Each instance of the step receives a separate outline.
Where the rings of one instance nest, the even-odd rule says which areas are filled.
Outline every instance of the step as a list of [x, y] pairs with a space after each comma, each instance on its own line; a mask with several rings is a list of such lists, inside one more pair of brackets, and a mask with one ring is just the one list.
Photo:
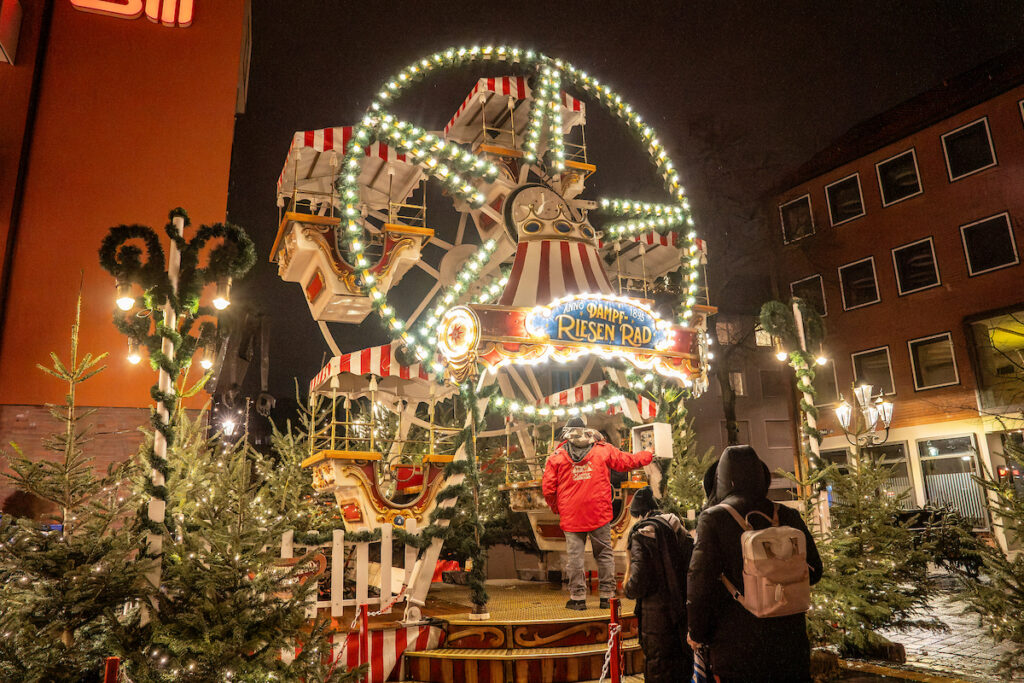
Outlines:
[[[641, 675], [622, 675], [620, 679], [622, 683], [644, 683], [644, 677]], [[609, 683], [610, 679], [607, 677], [602, 681], [598, 678], [577, 681], [576, 683]], [[408, 679], [406, 679], [404, 683], [430, 683], [427, 681], [419, 681]]]
[[[514, 648], [484, 650], [469, 648], [456, 648], [404, 653], [407, 678], [428, 683], [576, 683], [599, 678], [605, 660], [606, 643], [556, 647]], [[637, 637], [622, 640], [623, 674], [634, 674], [642, 672], [643, 656]]]
[[[543, 622], [524, 621], [516, 623], [477, 622], [459, 623], [450, 622], [444, 648], [487, 650], [511, 648], [535, 649], [545, 647], [558, 647], [607, 643], [609, 618], [596, 615], [588, 619], [582, 618]], [[622, 621], [622, 637], [626, 639], [635, 637], [639, 634], [636, 617], [624, 617]]]

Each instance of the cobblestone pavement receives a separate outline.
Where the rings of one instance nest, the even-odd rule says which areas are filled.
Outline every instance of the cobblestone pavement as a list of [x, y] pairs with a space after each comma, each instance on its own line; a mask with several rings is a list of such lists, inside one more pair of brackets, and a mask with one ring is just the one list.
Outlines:
[[1001, 680], [995, 673], [999, 658], [1011, 646], [996, 644], [979, 623], [977, 616], [964, 610], [964, 605], [953, 600], [953, 592], [949, 591], [941, 594], [933, 603], [931, 613], [949, 626], [950, 631], [940, 632], [914, 630], [903, 632], [885, 632], [886, 637], [905, 646], [907, 657], [907, 665], [893, 667], [934, 673], [958, 678], [969, 681], [986, 682]]

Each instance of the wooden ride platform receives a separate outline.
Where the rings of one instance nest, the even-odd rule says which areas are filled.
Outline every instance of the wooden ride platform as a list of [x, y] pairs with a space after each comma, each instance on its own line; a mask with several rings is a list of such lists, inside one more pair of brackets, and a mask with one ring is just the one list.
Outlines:
[[[471, 605], [468, 588], [462, 586], [434, 585], [422, 614], [447, 622], [447, 636], [441, 649], [405, 653], [405, 680], [423, 683], [564, 683], [595, 681], [600, 677], [608, 638], [609, 610], [598, 610], [598, 594], [587, 594], [588, 611], [565, 610], [568, 594], [555, 584], [509, 580], [487, 582], [489, 620], [470, 620]], [[621, 605], [623, 667], [626, 674], [642, 673], [643, 657], [638, 643], [636, 618], [633, 614], [634, 601], [622, 598]]]

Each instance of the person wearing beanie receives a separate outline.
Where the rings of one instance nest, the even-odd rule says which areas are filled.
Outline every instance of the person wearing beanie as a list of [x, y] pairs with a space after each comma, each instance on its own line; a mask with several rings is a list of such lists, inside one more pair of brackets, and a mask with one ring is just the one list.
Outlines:
[[685, 683], [690, 681], [693, 665], [693, 653], [686, 640], [687, 624], [685, 603], [687, 570], [693, 549], [693, 542], [679, 518], [675, 514], [661, 512], [650, 485], [637, 491], [630, 505], [630, 514], [637, 520], [630, 533], [628, 544], [630, 561], [624, 585], [625, 596], [637, 600], [634, 611], [637, 616], [640, 644], [645, 656], [644, 680], [649, 683]]
[[627, 471], [650, 464], [654, 454], [647, 450], [636, 454], [624, 453], [601, 439], [599, 433], [587, 427], [582, 418], [574, 417], [567, 422], [562, 433], [563, 440], [547, 459], [542, 480], [542, 491], [549, 508], [560, 517], [559, 524], [565, 535], [567, 556], [566, 566], [570, 595], [566, 608], [574, 610], [587, 610], [585, 599], [584, 556], [586, 541], [589, 535], [599, 575], [600, 609], [607, 609], [616, 589], [613, 552], [611, 543], [612, 497], [609, 470]]
[[722, 683], [774, 682], [799, 683], [810, 681], [809, 663], [810, 650], [804, 613], [762, 619], [747, 611], [729, 592], [722, 581], [723, 576], [735, 585], [743, 585], [743, 562], [741, 538], [744, 531], [723, 504], [731, 507], [758, 529], [764, 528], [777, 510], [778, 522], [803, 532], [806, 542], [806, 560], [812, 585], [822, 577], [823, 565], [813, 539], [798, 511], [785, 506], [775, 506], [767, 497], [772, 475], [749, 444], [726, 447], [718, 461], [713, 490], [709, 492], [711, 505], [701, 512], [697, 525], [697, 536], [687, 579], [687, 619], [690, 645], [709, 648], [711, 670]]

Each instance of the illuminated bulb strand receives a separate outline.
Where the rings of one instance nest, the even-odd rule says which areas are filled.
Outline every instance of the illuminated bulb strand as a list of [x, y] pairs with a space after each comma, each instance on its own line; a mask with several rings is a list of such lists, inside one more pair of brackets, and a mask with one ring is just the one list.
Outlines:
[[605, 227], [605, 233], [614, 238], [652, 231], [657, 232], [666, 232], [683, 225], [692, 224], [692, 219], [684, 214], [670, 214], [656, 217], [640, 218], [611, 224]]
[[[383, 87], [370, 105], [368, 117], [352, 132], [361, 145], [369, 144], [374, 118], [385, 113], [385, 107], [407, 87], [434, 70], [480, 61], [504, 61], [531, 67], [542, 65], [552, 70], [549, 78], [559, 77], [559, 89], [548, 88], [549, 98], [558, 99], [563, 78], [571, 85], [589, 93], [639, 135], [673, 199], [681, 203], [685, 201], [685, 192], [667, 152], [653, 131], [622, 97], [585, 72], [560, 59], [551, 59], [534, 51], [506, 46], [473, 46], [447, 49], [408, 65]], [[345, 182], [339, 183], [350, 246], [353, 238], [363, 230], [358, 221], [358, 186], [356, 179], [360, 166], [359, 156], [363, 150], [354, 144], [346, 157], [342, 178]], [[385, 303], [384, 293], [375, 287], [364, 256], [356, 254], [356, 263], [363, 271], [363, 286], [367, 288], [373, 304], [379, 310]], [[531, 143], [535, 159], [544, 125], [541, 120], [535, 139], [528, 132], [526, 156], [529, 161]], [[692, 316], [693, 295], [685, 298], [682, 316], [684, 322]], [[689, 279], [693, 288], [697, 271], [691, 270]], [[692, 245], [695, 235], [692, 231], [687, 236]], [[453, 189], [453, 194], [463, 195], [458, 189]], [[403, 341], [410, 336], [403, 332]], [[535, 105], [540, 105], [535, 95]]]
[[626, 217], [656, 217], [689, 215], [690, 207], [688, 201], [684, 199], [680, 204], [662, 204], [624, 199], [602, 198], [600, 202], [600, 208], [603, 212]]
[[545, 121], [548, 116], [548, 101], [551, 97], [549, 88], [550, 78], [546, 76], [541, 79], [539, 87], [531, 92], [532, 99], [524, 147], [524, 159], [529, 163], [537, 163], [539, 156], [539, 150], [544, 143], [545, 131]]
[[597, 412], [603, 412], [631, 399], [621, 393], [621, 387], [604, 390], [598, 397], [590, 401], [563, 406], [557, 406], [537, 405], [520, 401], [507, 399], [500, 395], [496, 396], [493, 401], [493, 406], [499, 411], [506, 415], [524, 418], [528, 420], [541, 421], [568, 416], [575, 416]]
[[542, 99], [533, 106], [544, 109], [546, 113], [545, 117], [548, 125], [547, 137], [546, 141], [548, 146], [548, 162], [555, 171], [563, 171], [565, 167], [565, 156], [562, 126], [561, 80], [558, 72], [545, 65], [540, 79]]

